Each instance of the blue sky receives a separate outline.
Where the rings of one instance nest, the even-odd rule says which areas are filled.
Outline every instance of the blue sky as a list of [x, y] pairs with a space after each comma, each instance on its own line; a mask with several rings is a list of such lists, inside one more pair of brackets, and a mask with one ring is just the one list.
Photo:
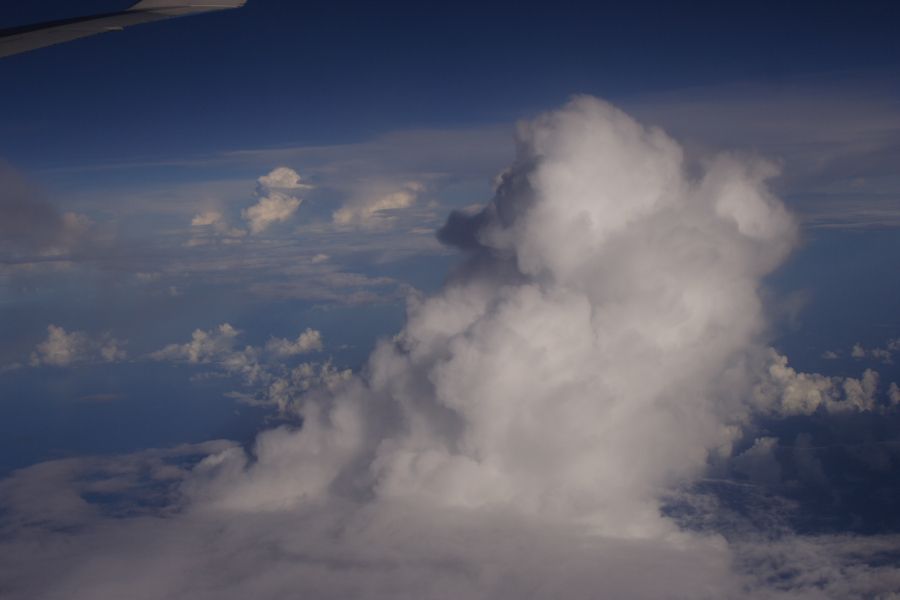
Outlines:
[[[293, 478], [277, 469], [307, 451], [279, 438], [282, 426], [301, 433], [319, 409], [370, 399], [362, 414], [373, 423], [436, 419], [468, 378], [451, 381], [450, 367], [401, 366], [412, 339], [425, 346], [480, 301], [479, 291], [464, 301], [452, 294], [460, 282], [492, 290], [498, 307], [524, 280], [569, 293], [567, 236], [554, 233], [554, 212], [544, 226], [490, 238], [508, 195], [521, 203], [516, 173], [526, 172], [527, 186], [551, 185], [526, 157], [559, 133], [562, 148], [580, 133], [565, 128], [570, 115], [652, 158], [610, 153], [597, 166], [620, 163], [655, 178], [654, 130], [634, 142], [625, 119], [581, 100], [545, 118], [578, 94], [602, 98], [645, 126], [662, 128], [678, 145], [680, 175], [663, 188], [681, 203], [679, 185], [692, 186], [703, 203], [705, 177], [727, 162], [715, 219], [733, 210], [740, 229], [723, 236], [701, 216], [685, 226], [722, 243], [715, 259], [661, 268], [666, 252], [647, 252], [649, 281], [674, 297], [691, 297], [695, 274], [721, 258], [738, 256], [733, 277], [713, 269], [708, 277], [723, 289], [746, 276], [753, 290], [724, 309], [735, 331], [751, 331], [734, 362], [713, 377], [701, 365], [716, 362], [686, 339], [687, 372], [709, 384], [695, 389], [625, 343], [619, 353], [578, 354], [547, 341], [534, 372], [557, 373], [591, 355], [606, 384], [640, 366], [675, 392], [658, 392], [660, 406], [679, 394], [702, 396], [726, 380], [735, 384], [711, 403], [747, 418], [738, 423], [685, 399], [688, 421], [732, 427], [729, 455], [707, 430], [695, 430], [704, 458], [653, 502], [684, 532], [708, 528], [727, 539], [738, 565], [764, 552], [738, 533], [769, 511], [797, 534], [832, 535], [834, 565], [858, 543], [895, 549], [897, 452], [900, 369], [900, 47], [895, 30], [900, 9], [893, 3], [557, 3], [553, 5], [281, 2], [252, 0], [243, 9], [148, 24], [0, 60], [0, 453], [0, 501], [16, 523], [34, 519], [16, 500], [65, 488], [72, 498], [146, 518], [144, 500], [171, 508], [241, 506], [262, 523], [270, 509], [242, 505]], [[576, 305], [557, 312], [522, 312], [498, 324], [501, 307], [447, 343], [448, 353], [481, 352], [480, 336], [508, 328], [523, 337], [499, 341], [481, 360], [515, 354]], [[635, 274], [643, 249], [624, 240], [594, 258], [603, 276], [582, 265], [596, 314], [609, 308], [606, 293]], [[127, 8], [129, 2], [34, 1], [0, 9], [2, 27]], [[224, 439], [244, 446], [251, 457], [232, 479], [190, 469], [205, 454], [229, 464], [227, 442], [163, 449]], [[641, 182], [578, 172], [578, 147], [572, 169], [627, 205], [639, 203]], [[436, 234], [453, 210], [480, 241], [473, 249], [441, 244]], [[669, 440], [674, 428], [637, 409], [633, 437]], [[393, 479], [385, 474], [365, 495], [441, 483], [441, 475]], [[483, 372], [469, 365], [499, 397], [518, 398], [504, 387], [533, 373]], [[103, 520], [82, 522], [77, 502], [48, 508], [62, 522], [102, 528]], [[90, 589], [105, 582], [62, 551], [56, 557]], [[605, 507], [641, 503], [644, 491], [625, 487], [624, 497], [599, 497]], [[803, 554], [816, 540], [788, 537], [770, 551]], [[491, 416], [452, 406], [478, 432], [490, 430]], [[648, 453], [629, 444], [604, 449], [624, 464]], [[275, 537], [274, 545], [294, 543], [264, 524], [232, 534]], [[597, 220], [598, 240], [617, 224], [618, 204]], [[474, 470], [440, 492], [450, 497], [483, 475]], [[652, 219], [628, 239], [658, 244]], [[409, 445], [385, 433], [383, 447], [424, 448], [428, 435]], [[7, 551], [32, 534], [9, 524]], [[796, 408], [798, 390], [821, 399], [819, 408]], [[571, 229], [573, 254], [598, 251]], [[658, 315], [620, 316], [639, 332]], [[167, 495], [141, 479], [158, 467]], [[735, 582], [721, 574], [703, 573], [723, 591]], [[566, 547], [572, 541], [554, 525], [549, 537]], [[753, 189], [733, 208], [729, 189]], [[622, 540], [645, 525], [635, 516], [633, 532], [603, 531]], [[432, 501], [411, 495], [427, 520]], [[547, 261], [551, 275], [530, 269], [528, 261]], [[769, 227], [777, 230], [765, 245], [753, 237]], [[566, 451], [543, 457], [579, 465]], [[546, 527], [526, 509], [526, 529]], [[780, 227], [782, 201], [795, 225]], [[405, 385], [435, 402], [408, 399]], [[857, 585], [898, 576], [880, 571]], [[375, 508], [374, 529], [392, 513]], [[740, 206], [764, 199], [750, 218]], [[341, 455], [340, 442], [314, 456]], [[316, 520], [306, 508], [285, 518]], [[253, 567], [270, 574], [265, 559], [253, 556]], [[96, 492], [105, 476], [117, 493]], [[718, 344], [718, 326], [699, 339]], [[690, 463], [698, 454], [673, 442]], [[604, 266], [619, 251], [622, 269]], [[599, 458], [597, 471], [620, 473]], [[800, 581], [787, 597], [810, 592]], [[834, 597], [854, 597], [850, 591], [828, 588]], [[464, 426], [447, 416], [447, 432]]]
[[[28, 167], [179, 155], [268, 146], [359, 141], [390, 130], [508, 122], [562, 102], [572, 93], [589, 93], [620, 102], [634, 95], [727, 83], [764, 82], [780, 87], [805, 78], [864, 73], [890, 79], [899, 57], [892, 25], [897, 10], [888, 3], [746, 4], [699, 2], [671, 6], [658, 3], [562, 3], [552, 7], [464, 3], [425, 7], [415, 3], [305, 3], [255, 2], [240, 11], [150, 25], [119, 35], [87, 39], [63, 48], [19, 56], [4, 62], [4, 78], [12, 93], [3, 95], [2, 113], [17, 116], [3, 123], [3, 149]], [[4, 8], [3, 20], [10, 25], [123, 8], [128, 2], [96, 1], [73, 4], [43, 0]]]

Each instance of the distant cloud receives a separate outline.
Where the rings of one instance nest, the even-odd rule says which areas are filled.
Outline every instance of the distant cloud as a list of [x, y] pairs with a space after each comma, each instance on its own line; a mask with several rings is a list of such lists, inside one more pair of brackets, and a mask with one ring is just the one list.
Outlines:
[[85, 359], [88, 351], [89, 343], [87, 335], [81, 332], [68, 333], [61, 327], [50, 325], [48, 329], [48, 336], [47, 340], [39, 344], [32, 355], [30, 363], [33, 367], [43, 364], [55, 366], [67, 366], [75, 362]]
[[58, 256], [66, 256], [88, 242], [88, 236], [92, 223], [86, 216], [72, 212], [63, 213], [47, 201], [39, 191], [25, 180], [24, 176], [0, 160], [0, 260], [15, 261], [32, 259], [37, 261]]
[[242, 213], [243, 219], [249, 223], [251, 233], [256, 234], [261, 233], [275, 223], [287, 221], [296, 211], [302, 203], [300, 199], [288, 196], [278, 192], [271, 192], [268, 196], [259, 199], [258, 204], [246, 209]]
[[782, 415], [810, 415], [821, 409], [831, 412], [874, 411], [883, 409], [886, 405], [879, 402], [878, 390], [879, 384], [879, 374], [871, 369], [866, 369], [860, 379], [852, 378], [829, 377], [819, 374], [798, 372], [789, 366], [787, 357], [769, 350], [770, 363], [761, 380], [753, 390], [754, 399], [759, 409]]
[[274, 224], [286, 221], [291, 218], [303, 201], [294, 194], [302, 190], [311, 189], [309, 185], [301, 183], [301, 178], [294, 170], [285, 167], [281, 167], [274, 170], [267, 175], [259, 178], [258, 203], [242, 211], [242, 217], [248, 223], [251, 234], [260, 234]]
[[[245, 230], [231, 226], [225, 216], [219, 210], [208, 210], [194, 216], [191, 221], [192, 228], [201, 230], [208, 229], [219, 238], [223, 238], [227, 241], [236, 242], [248, 234]], [[188, 245], [191, 246], [201, 245], [209, 240], [208, 236], [204, 237], [198, 236], [196, 231]]]
[[382, 224], [390, 224], [391, 212], [412, 207], [424, 189], [423, 184], [416, 182], [408, 182], [398, 190], [353, 201], [333, 213], [333, 220], [336, 225], [343, 227], [351, 226], [372, 227]]
[[64, 367], [79, 363], [100, 361], [105, 362], [115, 362], [123, 360], [127, 357], [123, 342], [107, 335], [97, 339], [93, 339], [85, 333], [80, 331], [68, 332], [63, 328], [52, 324], [47, 327], [48, 335], [46, 340], [37, 345], [30, 358], [29, 364], [34, 367], [45, 365], [60, 367]]
[[162, 349], [149, 355], [155, 360], [182, 360], [194, 364], [208, 363], [232, 352], [235, 341], [240, 332], [229, 324], [226, 323], [211, 331], [195, 330], [192, 335], [191, 341], [184, 344], [171, 344]]
[[292, 341], [280, 338], [273, 338], [268, 341], [266, 345], [266, 350], [275, 355], [281, 357], [285, 357], [308, 353], [314, 351], [323, 349], [322, 336], [318, 331], [309, 328], [300, 334], [296, 340]]
[[860, 359], [870, 358], [878, 361], [884, 364], [893, 364], [894, 353], [900, 351], [900, 338], [887, 340], [882, 347], [867, 348], [857, 342], [852, 348], [850, 353], [853, 358]]
[[223, 222], [224, 218], [220, 212], [216, 211], [207, 211], [193, 217], [191, 224], [192, 227], [198, 227], [218, 225]]
[[259, 178], [258, 182], [261, 187], [270, 190], [305, 190], [312, 189], [312, 185], [302, 183], [300, 175], [292, 169], [285, 167], [280, 167], [273, 170], [268, 174]]
[[298, 356], [323, 350], [324, 344], [320, 331], [308, 328], [295, 339], [271, 338], [263, 348], [251, 346], [237, 347], [237, 340], [241, 332], [227, 322], [210, 331], [198, 329], [194, 331], [189, 342], [182, 344], [171, 344], [149, 356], [156, 361], [184, 362], [195, 365], [207, 365], [228, 374], [240, 377], [248, 391], [231, 392], [229, 396], [249, 404], [274, 406], [283, 411], [287, 409], [294, 400], [318, 384], [326, 386], [349, 377], [350, 371], [337, 371], [329, 361], [322, 363], [307, 363], [289, 365], [286, 361]]

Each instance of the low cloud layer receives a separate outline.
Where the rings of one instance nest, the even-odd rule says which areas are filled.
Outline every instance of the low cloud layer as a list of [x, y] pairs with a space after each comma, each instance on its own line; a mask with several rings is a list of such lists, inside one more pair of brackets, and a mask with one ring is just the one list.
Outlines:
[[[878, 595], [897, 590], [898, 569], [877, 564], [878, 554], [898, 547], [889, 537], [866, 546], [854, 538], [833, 539], [829, 556], [779, 521], [781, 508], [770, 500], [764, 508], [777, 528], [729, 512], [695, 490], [716, 463], [761, 480], [780, 477], [770, 461], [775, 444], [763, 435], [749, 448], [738, 447], [758, 420], [846, 407], [867, 414], [876, 408], [878, 385], [874, 372], [840, 382], [797, 373], [767, 347], [768, 322], [761, 281], [784, 261], [798, 239], [795, 221], [765, 184], [776, 171], [766, 162], [730, 155], [713, 156], [691, 175], [681, 147], [661, 130], [639, 124], [615, 107], [586, 96], [519, 126], [516, 161], [500, 176], [494, 197], [482, 210], [453, 213], [439, 236], [467, 256], [437, 295], [413, 302], [403, 331], [378, 345], [361, 375], [305, 364], [272, 374], [259, 355], [290, 356], [322, 345], [310, 331], [257, 348], [236, 346], [239, 331], [227, 324], [160, 351], [155, 358], [211, 365], [242, 374], [300, 425], [264, 431], [251, 448], [219, 447], [194, 464], [165, 461], [167, 477], [150, 469], [157, 509], [112, 520], [98, 508], [86, 508], [64, 527], [53, 520], [54, 508], [16, 505], [21, 492], [55, 481], [89, 504], [75, 482], [88, 473], [120, 494], [134, 485], [114, 486], [118, 474], [71, 464], [62, 477], [48, 465], [20, 472], [2, 488], [7, 536], [0, 546], [0, 578], [10, 597], [279, 598], [291, 595], [320, 598], [764, 598]], [[44, 577], [45, 564], [54, 564], [54, 580]]]

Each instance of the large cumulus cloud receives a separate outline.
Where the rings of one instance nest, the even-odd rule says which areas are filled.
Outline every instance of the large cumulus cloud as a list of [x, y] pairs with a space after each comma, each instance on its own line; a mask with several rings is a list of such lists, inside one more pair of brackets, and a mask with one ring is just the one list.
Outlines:
[[[754, 562], [766, 544], [729, 544], [719, 533], [682, 530], [663, 505], [702, 476], [712, 459], [726, 460], [754, 413], [778, 412], [788, 371], [766, 347], [768, 329], [760, 281], [786, 257], [796, 240], [795, 222], [765, 185], [774, 170], [763, 162], [727, 155], [710, 158], [697, 173], [688, 168], [680, 146], [659, 129], [644, 127], [605, 102], [581, 97], [520, 127], [516, 162], [499, 178], [495, 196], [480, 212], [454, 213], [439, 236], [468, 255], [440, 294], [411, 302], [408, 323], [396, 337], [379, 343], [363, 373], [295, 397], [284, 408], [302, 417], [302, 428], [281, 427], [261, 434], [250, 450], [230, 445], [189, 469], [172, 465], [175, 490], [156, 516], [140, 515], [122, 522], [87, 517], [77, 533], [49, 533], [38, 517], [16, 530], [0, 552], [22, 568], [6, 587], [15, 598], [38, 590], [44, 597], [315, 598], [712, 598], [819, 593], [833, 583], [834, 571], [773, 587], [779, 576], [750, 578], [734, 567]], [[61, 576], [50, 582], [37, 573], [36, 560], [53, 561]], [[758, 391], [766, 375], [783, 384]], [[879, 585], [863, 577], [856, 590]], [[795, 559], [801, 572], [811, 562]]]
[[[661, 131], [644, 128], [613, 107], [589, 98], [581, 98], [520, 128], [518, 160], [502, 177], [493, 202], [471, 219], [469, 236], [477, 241], [469, 262], [443, 292], [412, 308], [406, 329], [374, 351], [367, 376], [341, 395], [308, 398], [298, 409], [305, 418], [304, 431], [279, 442], [334, 461], [338, 446], [346, 458], [318, 486], [300, 485], [280, 500], [287, 505], [330, 492], [345, 479], [359, 492], [439, 506], [471, 509], [510, 508], [520, 513], [575, 520], [597, 532], [624, 537], [649, 537], [671, 529], [658, 513], [659, 492], [701, 472], [710, 451], [726, 451], [745, 410], [739, 402], [747, 376], [740, 368], [760, 360], [765, 322], [758, 290], [760, 278], [780, 263], [794, 242], [795, 228], [785, 209], [763, 186], [770, 168], [729, 157], [715, 158], [701, 177], [688, 178], [679, 146]], [[248, 473], [254, 478], [271, 467], [260, 457]]]

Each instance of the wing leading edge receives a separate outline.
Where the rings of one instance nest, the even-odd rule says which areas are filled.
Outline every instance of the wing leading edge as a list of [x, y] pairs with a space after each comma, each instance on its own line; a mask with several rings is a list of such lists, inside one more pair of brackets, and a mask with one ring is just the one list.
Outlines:
[[215, 11], [239, 8], [245, 4], [247, 0], [142, 0], [125, 11], [81, 17], [4, 30], [0, 30], [0, 58], [97, 34], [121, 30], [129, 26], [171, 18]]

